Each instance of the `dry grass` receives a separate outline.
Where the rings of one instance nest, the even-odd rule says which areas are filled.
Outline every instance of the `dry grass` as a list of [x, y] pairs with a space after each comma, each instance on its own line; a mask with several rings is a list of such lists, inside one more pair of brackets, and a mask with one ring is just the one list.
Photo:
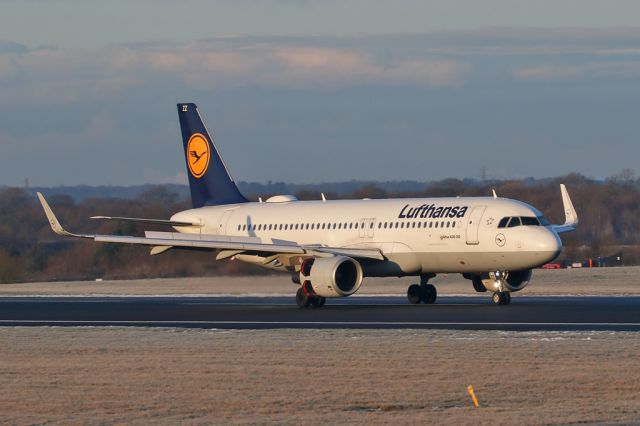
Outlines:
[[[547, 333], [389, 330], [349, 331], [306, 330], [244, 331], [99, 328], [0, 328], [1, 423], [13, 424], [53, 423], [62, 424], [207, 424], [211, 423], [306, 424], [334, 423], [539, 424], [563, 424], [577, 422], [640, 422], [640, 366], [637, 362], [640, 336], [633, 333], [578, 332]], [[465, 389], [470, 382], [475, 387], [482, 407], [475, 410]]]
[[[126, 294], [137, 295], [160, 294], [244, 294], [249, 293], [280, 294], [294, 294], [296, 287], [287, 275], [259, 277], [219, 277], [172, 279], [132, 280], [93, 282], [68, 282], [34, 283], [0, 285], [0, 296], [13, 295], [33, 295], [37, 294], [76, 295], [88, 294], [101, 295]], [[559, 270], [535, 270], [531, 284], [517, 295], [542, 295], [581, 294], [621, 295], [640, 294], [640, 267]], [[358, 294], [405, 294], [408, 285], [418, 280], [414, 278], [366, 278]], [[439, 294], [475, 294], [470, 281], [464, 279], [458, 274], [437, 276], [433, 281], [438, 287]]]

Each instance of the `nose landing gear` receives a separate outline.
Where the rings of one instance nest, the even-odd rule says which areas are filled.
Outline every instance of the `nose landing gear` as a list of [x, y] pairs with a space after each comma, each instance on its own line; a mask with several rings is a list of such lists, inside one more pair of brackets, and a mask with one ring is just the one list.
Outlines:
[[510, 304], [511, 299], [510, 292], [504, 291], [498, 291], [493, 293], [492, 298], [493, 303], [497, 305], [506, 305]]

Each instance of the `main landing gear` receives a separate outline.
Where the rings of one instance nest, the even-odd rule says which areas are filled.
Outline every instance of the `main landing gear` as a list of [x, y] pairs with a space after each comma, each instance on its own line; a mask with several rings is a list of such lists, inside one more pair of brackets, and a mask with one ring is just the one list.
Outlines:
[[493, 293], [492, 298], [493, 303], [497, 305], [506, 305], [510, 304], [511, 299], [510, 292], [504, 291], [498, 291]]
[[408, 287], [407, 293], [407, 297], [410, 304], [420, 304], [418, 303], [432, 304], [436, 302], [437, 296], [437, 291], [435, 286], [431, 284], [427, 284], [429, 279], [435, 276], [435, 274], [430, 274], [421, 276], [421, 285], [413, 284]]
[[301, 286], [296, 293], [296, 301], [297, 305], [301, 308], [306, 308], [311, 306], [314, 307], [321, 307], [325, 305], [326, 299], [325, 297], [317, 296], [309, 293]]

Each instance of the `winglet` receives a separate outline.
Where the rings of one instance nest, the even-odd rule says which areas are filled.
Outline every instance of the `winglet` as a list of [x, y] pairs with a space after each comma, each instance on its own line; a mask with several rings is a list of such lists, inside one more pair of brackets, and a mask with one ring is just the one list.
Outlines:
[[562, 184], [560, 185], [561, 191], [564, 211], [566, 220], [565, 221], [565, 225], [570, 225], [574, 226], [578, 224], [578, 218], [577, 213], [573, 205], [565, 185]]
[[575, 230], [579, 222], [577, 213], [574, 207], [565, 185], [564, 184], [560, 184], [561, 193], [562, 197], [564, 213], [565, 213], [565, 223], [562, 225], [556, 225], [553, 227], [558, 233], [567, 232]]
[[71, 233], [65, 230], [62, 226], [44, 197], [41, 192], [37, 192], [37, 195], [46, 215], [50, 225], [53, 231], [57, 234], [61, 236], [75, 237], [88, 238], [92, 238], [92, 236], [80, 235]]

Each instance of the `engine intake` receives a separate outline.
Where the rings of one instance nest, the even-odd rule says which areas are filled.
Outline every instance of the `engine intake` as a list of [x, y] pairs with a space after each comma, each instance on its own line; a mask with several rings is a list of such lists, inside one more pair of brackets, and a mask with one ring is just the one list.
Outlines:
[[508, 290], [513, 292], [521, 290], [528, 284], [532, 276], [532, 270], [521, 270], [519, 271], [510, 271], [504, 284]]
[[313, 258], [305, 260], [301, 265], [300, 276], [300, 281], [311, 289], [316, 295], [324, 297], [345, 297], [354, 294], [360, 287], [362, 282], [363, 276], [361, 265], [355, 260], [351, 258], [343, 256], [325, 258]]
[[487, 290], [496, 291], [502, 291], [500, 285], [501, 281], [506, 291], [515, 292], [523, 289], [530, 281], [532, 274], [532, 270], [521, 270], [519, 271], [509, 271], [502, 274], [506, 274], [506, 280], [502, 275], [502, 282], [500, 279], [497, 275], [498, 273], [491, 272], [479, 274], [471, 274], [467, 273], [463, 274], [463, 277], [472, 281], [474, 288], [477, 292], [486, 292]]

